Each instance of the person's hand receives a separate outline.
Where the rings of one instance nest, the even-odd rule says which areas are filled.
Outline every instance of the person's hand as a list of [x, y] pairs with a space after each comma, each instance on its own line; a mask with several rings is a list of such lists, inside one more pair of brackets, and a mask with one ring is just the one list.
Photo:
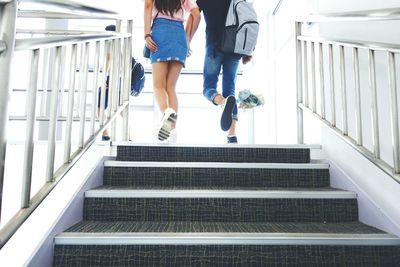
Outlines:
[[242, 63], [245, 64], [249, 63], [252, 59], [252, 56], [244, 56], [242, 59]]
[[157, 45], [154, 41], [151, 36], [147, 36], [145, 40], [146, 42], [146, 47], [150, 49], [150, 51], [154, 53], [155, 52], [157, 51]]
[[192, 51], [190, 42], [187, 38], [187, 44], [188, 50], [187, 57], [190, 57], [192, 55]]

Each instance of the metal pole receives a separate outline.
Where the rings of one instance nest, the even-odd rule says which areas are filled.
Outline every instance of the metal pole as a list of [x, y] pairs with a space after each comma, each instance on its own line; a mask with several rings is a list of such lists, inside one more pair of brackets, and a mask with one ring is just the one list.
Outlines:
[[354, 79], [356, 107], [356, 139], [357, 145], [358, 145], [362, 146], [363, 144], [362, 121], [361, 110], [361, 98], [360, 79], [359, 58], [359, 53], [358, 48], [353, 48], [353, 55]]
[[101, 127], [104, 125], [105, 117], [105, 111], [106, 97], [105, 99], [106, 92], [106, 88], [107, 74], [108, 76], [107, 69], [107, 65], [108, 59], [107, 61], [108, 56], [109, 44], [110, 46], [109, 41], [106, 40], [104, 43], [104, 51], [103, 70], [103, 75], [101, 91], [100, 104], [100, 111], [99, 109], [100, 116], [99, 114], [100, 120], [100, 125]]
[[100, 52], [100, 41], [97, 41], [96, 43], [95, 58], [95, 62], [93, 82], [92, 103], [92, 113], [91, 118], [90, 135], [94, 137], [95, 131], [95, 126], [96, 116], [98, 92], [99, 81], [99, 72]]
[[304, 103], [307, 108], [309, 108], [309, 94], [308, 89], [309, 91], [308, 73], [308, 48], [307, 41], [304, 41], [303, 50], [304, 55], [303, 60], [303, 67], [304, 75], [303, 73], [304, 81], [304, 85], [303, 89], [304, 93]]
[[297, 117], [298, 143], [303, 145], [304, 141], [304, 128], [303, 111], [301, 107], [300, 106], [303, 102], [303, 72], [302, 65], [303, 67], [302, 56], [302, 41], [298, 40], [298, 37], [301, 36], [301, 25], [303, 25], [299, 22], [296, 22], [295, 26], [296, 46], [296, 69], [297, 91]]
[[[132, 59], [131, 61], [132, 55], [131, 57], [132, 51], [132, 37], [130, 37], [125, 40], [126, 44], [125, 51], [125, 92], [124, 102], [128, 101], [129, 103], [130, 95], [131, 77]], [[126, 109], [123, 112], [123, 141], [128, 141], [130, 133], [129, 129], [130, 129], [129, 125], [130, 113], [130, 105], [128, 105]], [[128, 33], [132, 34], [133, 28], [133, 22], [132, 20], [128, 20], [127, 31]]]
[[331, 108], [331, 123], [332, 127], [336, 127], [336, 104], [335, 85], [334, 66], [333, 48], [333, 44], [329, 44], [329, 63], [330, 83], [330, 88]]
[[28, 94], [26, 100], [26, 111], [27, 121], [26, 136], [24, 157], [23, 174], [22, 186], [21, 209], [29, 207], [30, 196], [31, 192], [32, 168], [33, 159], [34, 141], [34, 130], [36, 111], [36, 103], [37, 89], [38, 75], [39, 57], [40, 53], [38, 49], [31, 52], [32, 53], [29, 88]]
[[317, 112], [316, 107], [316, 76], [315, 51], [315, 43], [313, 42], [311, 42], [311, 67], [312, 91], [312, 110], [315, 114]]
[[57, 113], [58, 95], [60, 88], [61, 65], [61, 48], [60, 46], [56, 48], [53, 80], [52, 85], [52, 92], [50, 112], [49, 130], [48, 139], [48, 152], [47, 157], [46, 178], [46, 182], [53, 182], [54, 169], [55, 153], [56, 145], [55, 141], [56, 137]]
[[341, 82], [342, 102], [342, 111], [343, 129], [343, 133], [346, 137], [348, 134], [348, 122], [347, 103], [347, 99], [346, 78], [345, 57], [345, 55], [344, 46], [340, 46], [340, 62]]
[[400, 151], [399, 120], [397, 91], [396, 70], [396, 65], [395, 54], [389, 51], [389, 79], [390, 83], [391, 115], [392, 140], [393, 150], [393, 154], [394, 170], [396, 174], [400, 172]]
[[319, 43], [319, 63], [320, 81], [321, 107], [321, 115], [322, 119], [326, 119], [325, 100], [325, 86], [324, 67], [324, 63], [323, 48], [323, 44], [321, 43]]
[[77, 59], [77, 53], [78, 47], [77, 43], [72, 45], [71, 58], [70, 70], [69, 79], [69, 84], [68, 105], [67, 114], [66, 131], [65, 138], [64, 159], [64, 163], [68, 163], [70, 162], [71, 152], [71, 146], [73, 118], [74, 96], [76, 79]]
[[11, 89], [10, 86], [10, 82], [11, 66], [14, 53], [15, 42], [17, 11], [17, 0], [4, 4], [0, 10], [0, 40], [4, 42], [6, 46], [6, 50], [3, 51], [0, 56], [0, 220], [1, 218], [1, 212], [3, 192], [6, 150], [7, 143], [6, 136], [6, 132], [8, 120], [8, 103]]
[[44, 51], [43, 56], [43, 65], [42, 84], [42, 90], [41, 97], [40, 114], [41, 116], [45, 116], [46, 115], [47, 97], [48, 84], [47, 83], [48, 79], [48, 75], [50, 63], [50, 49], [44, 48], [43, 51]]
[[84, 48], [85, 46], [83, 62], [83, 68], [80, 70], [82, 71], [81, 78], [81, 94], [80, 113], [79, 144], [79, 148], [83, 148], [84, 144], [85, 127], [87, 96], [88, 72], [89, 56], [89, 52], [90, 52], [89, 48], [90, 44], [89, 43], [85, 43]]
[[380, 148], [379, 125], [378, 108], [377, 91], [376, 72], [375, 51], [373, 50], [369, 50], [369, 68], [371, 96], [371, 108], [372, 124], [372, 128], [373, 132], [372, 134], [374, 149], [374, 154], [376, 158], [380, 158]]

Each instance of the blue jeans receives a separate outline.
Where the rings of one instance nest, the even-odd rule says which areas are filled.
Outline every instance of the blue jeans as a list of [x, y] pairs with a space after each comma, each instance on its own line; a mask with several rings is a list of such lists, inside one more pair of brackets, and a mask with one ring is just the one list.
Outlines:
[[[207, 44], [205, 60], [203, 74], [204, 81], [203, 82], [203, 95], [210, 101], [215, 104], [214, 99], [218, 94], [217, 87], [220, 72], [222, 67], [222, 94], [225, 98], [231, 95], [235, 96], [235, 85], [237, 74], [238, 69], [241, 56], [232, 54], [227, 54], [220, 51], [217, 48], [214, 44]], [[233, 113], [233, 119], [238, 120], [238, 110], [236, 104]]]

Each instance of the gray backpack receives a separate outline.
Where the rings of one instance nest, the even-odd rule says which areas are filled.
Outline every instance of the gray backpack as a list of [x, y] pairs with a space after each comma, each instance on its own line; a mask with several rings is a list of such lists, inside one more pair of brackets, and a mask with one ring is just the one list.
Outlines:
[[222, 38], [221, 47], [220, 47], [223, 52], [236, 54], [246, 56], [251, 55], [255, 48], [257, 41], [259, 29], [259, 24], [257, 20], [257, 15], [253, 6], [253, 5], [245, 0], [232, 0], [230, 6], [227, 16], [226, 20], [225, 29]]

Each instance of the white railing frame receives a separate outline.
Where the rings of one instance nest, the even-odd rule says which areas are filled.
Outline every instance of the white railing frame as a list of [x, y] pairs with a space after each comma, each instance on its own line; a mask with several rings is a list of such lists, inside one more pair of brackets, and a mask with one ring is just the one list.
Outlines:
[[[297, 87], [298, 117], [298, 143], [304, 143], [304, 137], [303, 112], [307, 110], [316, 116], [321, 120], [359, 152], [400, 183], [400, 147], [398, 98], [398, 92], [396, 70], [396, 54], [400, 54], [400, 44], [369, 42], [362, 42], [354, 40], [332, 40], [311, 36], [303, 36], [302, 31], [302, 25], [313, 23], [336, 22], [379, 21], [391, 21], [400, 20], [400, 8], [390, 9], [320, 15], [311, 15], [307, 17], [297, 19], [295, 23], [297, 63]], [[376, 50], [387, 53], [388, 59], [390, 100], [391, 124], [393, 159], [393, 167], [381, 158], [380, 149], [379, 130], [378, 96], [377, 91], [375, 55]], [[360, 95], [360, 65], [359, 53], [360, 49], [368, 50], [370, 90], [372, 98], [370, 105], [371, 109], [372, 125], [371, 130], [374, 148], [372, 152], [363, 145], [363, 123], [361, 113], [362, 99]], [[325, 81], [329, 78], [329, 86], [331, 116], [327, 119], [325, 112], [326, 101], [325, 97], [321, 96], [321, 104], [320, 111], [317, 111], [315, 103], [316, 95], [315, 87], [316, 81], [316, 76], [313, 72], [311, 76], [313, 90], [309, 90], [308, 85], [309, 76], [307, 62], [311, 61], [312, 66], [316, 64], [314, 55], [307, 56], [308, 44], [319, 46], [320, 56], [324, 51], [324, 45], [328, 46], [328, 53], [329, 77], [324, 77], [324, 67], [325, 61], [323, 57], [319, 57], [319, 71], [321, 95], [325, 94]], [[348, 128], [349, 114], [348, 110], [346, 86], [347, 82], [345, 58], [345, 47], [352, 48], [355, 97], [355, 107], [350, 114], [355, 114], [355, 126], [356, 132], [355, 137], [349, 136]], [[342, 127], [336, 125], [337, 112], [335, 102], [335, 96], [338, 91], [341, 96]], [[339, 64], [340, 80], [340, 86], [335, 84], [334, 64]], [[339, 47], [339, 59], [334, 60], [333, 47]], [[309, 94], [311, 94], [312, 104], [309, 103]], [[312, 67], [312, 72], [316, 68]], [[315, 51], [311, 48], [312, 53]]]
[[[20, 50], [30, 51], [31, 57], [30, 62], [31, 66], [26, 101], [26, 115], [23, 119], [27, 124], [26, 133], [21, 201], [21, 209], [0, 231], [0, 249], [46, 197], [68, 171], [90, 147], [101, 132], [111, 125], [115, 125], [115, 121], [121, 113], [123, 117], [123, 140], [128, 142], [129, 134], [129, 102], [133, 24], [132, 19], [120, 16], [114, 12], [89, 6], [66, 0], [0, 0], [0, 215], [1, 211], [6, 149], [7, 142], [6, 137], [7, 124], [10, 119], [8, 115], [8, 100], [11, 94], [10, 79], [11, 66], [14, 58], [14, 52]], [[103, 32], [85, 32], [81, 34], [66, 31], [63, 36], [56, 34], [43, 38], [16, 39], [16, 26], [17, 17], [75, 19], [102, 19], [113, 20], [117, 27], [117, 33]], [[46, 184], [32, 197], [30, 192], [32, 177], [34, 141], [34, 125], [44, 115], [49, 122], [48, 145], [46, 176]], [[36, 115], [36, 99], [38, 88], [39, 59], [42, 50], [46, 50], [43, 61], [54, 64], [52, 68], [46, 68], [46, 63], [44, 63], [43, 86], [43, 91], [51, 90], [50, 111], [48, 115], [41, 112], [40, 116]], [[107, 76], [105, 69], [106, 60], [100, 61], [101, 48], [106, 59], [106, 50], [108, 43], [113, 43], [115, 48], [111, 51], [114, 64], [110, 78], [114, 80], [110, 85], [108, 115], [105, 114], [105, 80]], [[66, 122], [64, 149], [64, 163], [59, 169], [54, 165], [56, 136], [56, 127], [60, 119]], [[20, 2], [34, 2], [50, 6], [65, 8], [66, 12], [36, 11], [29, 11], [17, 10]], [[89, 58], [91, 51], [91, 42], [95, 45], [95, 60], [93, 88], [88, 89]], [[79, 121], [79, 148], [75, 151], [71, 151], [72, 121]], [[63, 98], [59, 95], [64, 93], [65, 70], [69, 71], [69, 81], [67, 113], [63, 118], [62, 104]], [[99, 120], [96, 108], [99, 84], [102, 86], [102, 91]], [[81, 44], [82, 57], [78, 74], [78, 48]], [[92, 107], [89, 119], [87, 114], [88, 99], [92, 99]], [[80, 96], [78, 103], [74, 103], [74, 94], [78, 88]], [[127, 33], [121, 33], [121, 23], [126, 21]], [[67, 55], [71, 57], [71, 65], [67, 70], [65, 64]], [[85, 139], [85, 130], [90, 127], [90, 137]], [[79, 107], [78, 117], [73, 114], [74, 106]], [[66, 53], [66, 47], [71, 47], [70, 53]], [[119, 94], [123, 97], [121, 101], [117, 101]], [[88, 97], [88, 92], [92, 92], [92, 98]], [[103, 62], [103, 70], [99, 67]], [[95, 127], [98, 121], [100, 126]], [[76, 84], [80, 85], [77, 89]]]

